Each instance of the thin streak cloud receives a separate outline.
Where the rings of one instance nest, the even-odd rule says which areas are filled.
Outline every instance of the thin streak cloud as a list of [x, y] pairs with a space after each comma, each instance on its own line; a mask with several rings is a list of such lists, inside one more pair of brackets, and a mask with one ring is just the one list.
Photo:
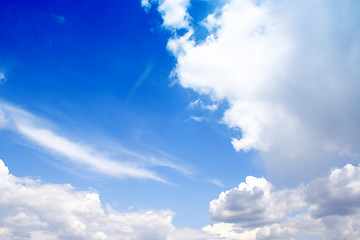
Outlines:
[[139, 179], [149, 179], [165, 183], [170, 183], [154, 172], [144, 167], [144, 165], [149, 166], [159, 166], [171, 168], [186, 175], [192, 175], [191, 171], [184, 167], [169, 161], [159, 160], [152, 156], [144, 156], [123, 148], [119, 149], [121, 153], [127, 156], [127, 161], [121, 161], [109, 157], [103, 154], [97, 149], [89, 145], [73, 141], [52, 131], [47, 125], [46, 121], [36, 117], [29, 113], [21, 109], [4, 103], [0, 103], [0, 127], [9, 129], [21, 135], [43, 149], [59, 156], [64, 157], [72, 163], [84, 167], [89, 171], [98, 173], [117, 178], [125, 178], [127, 177]]

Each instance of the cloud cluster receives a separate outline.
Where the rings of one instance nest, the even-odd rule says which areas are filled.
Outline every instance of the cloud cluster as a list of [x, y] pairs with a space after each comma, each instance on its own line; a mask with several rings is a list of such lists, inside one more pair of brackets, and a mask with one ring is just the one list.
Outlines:
[[247, 177], [245, 181], [235, 188], [220, 194], [219, 198], [210, 202], [210, 217], [219, 223], [206, 226], [201, 230], [186, 228], [178, 229], [172, 224], [173, 212], [169, 210], [148, 210], [133, 212], [121, 213], [100, 202], [99, 194], [93, 191], [78, 191], [68, 184], [51, 184], [28, 178], [19, 178], [10, 174], [4, 163], [0, 159], [0, 209], [2, 213], [0, 217], [0, 239], [51, 239], [55, 240], [86, 239], [143, 240], [147, 239], [162, 240], [179, 240], [183, 239], [206, 240], [213, 239], [242, 240], [315, 238], [320, 239], [358, 239], [360, 235], [360, 196], [359, 192], [360, 168], [349, 164], [342, 168], [333, 170], [329, 176], [315, 179], [306, 185], [290, 189], [275, 190], [272, 184], [263, 178]]
[[202, 229], [212, 234], [216, 234], [227, 239], [295, 239], [299, 237], [316, 237], [316, 239], [359, 239], [360, 233], [360, 166], [354, 166], [349, 164], [342, 168], [333, 170], [329, 176], [315, 179], [306, 185], [290, 189], [274, 190], [272, 184], [263, 178], [247, 177], [245, 181], [235, 188], [220, 194], [218, 199], [213, 200], [210, 204], [210, 215], [213, 220], [221, 222]]
[[100, 201], [98, 193], [90, 191], [78, 191], [68, 184], [63, 185], [43, 183], [39, 180], [35, 180], [28, 178], [19, 178], [9, 174], [8, 169], [0, 159], [0, 208], [1, 212], [0, 221], [0, 239], [32, 239], [36, 240], [47, 239], [84, 239], [88, 240], [93, 239], [100, 240], [107, 239], [126, 240], [165, 239], [172, 240], [189, 239], [185, 236], [193, 236], [191, 239], [206, 239], [201, 231], [190, 229], [177, 229], [172, 225], [173, 212], [169, 210], [151, 210], [135, 212], [121, 213], [113, 209], [109, 206], [103, 207]]
[[120, 156], [117, 158], [107, 156], [88, 144], [73, 141], [53, 131], [45, 121], [19, 108], [0, 102], [0, 127], [9, 129], [19, 134], [34, 143], [38, 146], [50, 152], [66, 158], [76, 166], [80, 166], [90, 171], [106, 175], [117, 178], [121, 178], [128, 177], [140, 179], [150, 179], [166, 183], [168, 182], [152, 170], [146, 168], [150, 166], [159, 166], [171, 168], [188, 176], [193, 173], [187, 167], [165, 160], [159, 159], [153, 156], [147, 156], [139, 154], [123, 148], [116, 148], [120, 150]]
[[[209, 35], [204, 41], [196, 42], [193, 37], [195, 32], [194, 28], [189, 28], [187, 33], [181, 36], [174, 34], [168, 42], [168, 50], [173, 53], [177, 60], [177, 64], [172, 74], [182, 86], [209, 96], [215, 101], [227, 101], [230, 107], [224, 114], [222, 121], [232, 128], [239, 129], [242, 136], [234, 136], [231, 142], [236, 151], [256, 150], [262, 152], [269, 175], [287, 178], [310, 178], [334, 164], [334, 159], [351, 159], [358, 162], [360, 154], [360, 129], [358, 124], [360, 115], [357, 109], [360, 103], [360, 65], [360, 31], [357, 24], [360, 20], [356, 10], [358, 5], [358, 1], [349, 1], [342, 3], [335, 1], [275, 1], [232, 0], [208, 16], [201, 24], [207, 27]], [[278, 171], [280, 167], [287, 171]]]

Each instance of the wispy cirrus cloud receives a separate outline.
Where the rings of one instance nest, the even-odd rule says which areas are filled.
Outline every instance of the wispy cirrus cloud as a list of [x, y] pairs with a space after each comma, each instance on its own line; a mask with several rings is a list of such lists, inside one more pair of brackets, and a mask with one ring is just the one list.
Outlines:
[[199, 106], [204, 109], [211, 111], [214, 111], [218, 109], [218, 105], [214, 103], [210, 105], [211, 104], [205, 104], [202, 100], [198, 99], [190, 103], [188, 107], [191, 108], [195, 108], [193, 107]]
[[191, 115], [189, 119], [197, 122], [202, 122], [207, 120], [205, 117], [201, 116], [199, 116]]
[[0, 73], [0, 84], [2, 84], [7, 81], [7, 79], [4, 74], [5, 73]]
[[[168, 167], [180, 172], [187, 176], [191, 176], [192, 174], [188, 167], [174, 163], [170, 161], [157, 158], [153, 156], [146, 156], [123, 148], [119, 148], [120, 156], [115, 158], [108, 156], [92, 145], [74, 141], [53, 131], [47, 122], [21, 109], [5, 103], [0, 103], [0, 126], [11, 130], [19, 134], [29, 140], [37, 146], [49, 152], [67, 159], [75, 165], [85, 167], [86, 170], [106, 175], [117, 178], [125, 178], [150, 179], [166, 183], [168, 182], [147, 167], [156, 166]], [[126, 160], [121, 159], [121, 156], [126, 157]]]
[[216, 186], [224, 188], [225, 186], [220, 180], [214, 179], [208, 179], [207, 181], [212, 184]]

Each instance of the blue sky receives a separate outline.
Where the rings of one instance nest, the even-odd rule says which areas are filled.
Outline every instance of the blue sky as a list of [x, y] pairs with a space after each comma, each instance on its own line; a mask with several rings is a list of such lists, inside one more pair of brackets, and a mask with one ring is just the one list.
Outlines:
[[[123, 4], [90, 2], [75, 4], [69, 9], [69, 2], [38, 3], [12, 2], [4, 5], [2, 31], [6, 33], [2, 39], [2, 68], [7, 80], [0, 88], [2, 99], [7, 104], [13, 105], [47, 121], [51, 122], [59, 135], [94, 146], [99, 151], [118, 151], [119, 146], [138, 153], [163, 158], [176, 163], [192, 172], [191, 177], [170, 169], [158, 168], [159, 175], [176, 186], [159, 183], [155, 181], [126, 179], [120, 180], [101, 175], [95, 176], [87, 172], [70, 169], [62, 164], [67, 161], [60, 156], [53, 155], [35, 144], [27, 141], [16, 133], [3, 130], [1, 137], [2, 157], [15, 175], [39, 177], [46, 182], [69, 183], [80, 189], [91, 187], [97, 189], [106, 202], [115, 202], [123, 209], [132, 206], [139, 208], [176, 208], [179, 224], [199, 227], [207, 223], [208, 206], [201, 204], [214, 198], [224, 188], [208, 183], [209, 178], [233, 185], [237, 183], [239, 174], [248, 174], [248, 170], [258, 172], [251, 165], [251, 157], [246, 164], [238, 159], [242, 156], [233, 151], [230, 143], [226, 139], [231, 132], [226, 126], [217, 123], [221, 118], [220, 113], [208, 113], [199, 107], [189, 108], [188, 104], [200, 98], [194, 92], [185, 90], [177, 85], [171, 86], [170, 73], [175, 64], [175, 59], [166, 51], [166, 44], [169, 34], [167, 30], [161, 28], [161, 17], [155, 12], [146, 14], [139, 2]], [[190, 118], [198, 114], [207, 114], [212, 122], [198, 123]], [[188, 218], [189, 209], [202, 212]], [[218, 172], [220, 166], [227, 176], [222, 176]], [[225, 159], [233, 164], [217, 164]], [[185, 195], [192, 192], [196, 194], [196, 198]], [[127, 197], [122, 196], [125, 191]]]
[[[354, 226], [360, 223], [360, 195], [358, 190], [360, 153], [359, 103], [360, 21], [358, 14], [359, 4], [355, 1], [340, 3], [333, 1], [291, 1], [213, 0], [141, 0], [135, 1], [1, 1], [0, 10], [0, 157], [4, 162], [0, 175], [6, 179], [0, 188], [14, 199], [24, 198], [9, 205], [8, 197], [0, 197], [0, 238], [55, 239], [142, 239], [209, 239], [264, 239], [268, 238], [321, 239], [355, 239], [360, 233]], [[48, 215], [44, 209], [53, 209], [56, 204], [60, 206], [54, 216], [70, 216], [60, 222]], [[331, 193], [318, 191], [319, 186], [329, 186]], [[331, 198], [340, 192], [345, 192], [343, 199]], [[339, 207], [349, 201], [352, 208]], [[32, 205], [37, 196], [41, 205]], [[121, 225], [125, 230], [116, 229]]]

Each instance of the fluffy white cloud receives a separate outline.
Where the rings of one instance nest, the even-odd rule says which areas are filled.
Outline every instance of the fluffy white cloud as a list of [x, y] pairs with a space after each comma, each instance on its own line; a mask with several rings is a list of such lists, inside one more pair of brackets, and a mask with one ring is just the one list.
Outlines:
[[210, 215], [213, 220], [233, 223], [237, 223], [238, 226], [247, 227], [253, 227], [260, 226], [281, 221], [290, 213], [304, 208], [305, 204], [302, 197], [302, 193], [301, 189], [289, 190], [288, 189], [279, 191], [271, 192], [273, 185], [264, 178], [257, 178], [250, 176], [246, 178], [246, 182], [241, 183], [238, 187], [225, 192], [221, 193], [218, 199], [214, 200], [210, 203]]
[[334, 169], [329, 176], [313, 180], [308, 184], [297, 188], [277, 190], [264, 178], [247, 177], [245, 182], [241, 183], [237, 188], [221, 193], [218, 199], [213, 200], [210, 204], [211, 219], [222, 222], [211, 225], [205, 226], [202, 231], [188, 228], [178, 229], [172, 224], [173, 212], [169, 210], [151, 210], [135, 212], [121, 213], [113, 209], [108, 205], [103, 206], [100, 201], [99, 194], [93, 191], [78, 191], [68, 184], [50, 184], [28, 178], [19, 178], [10, 174], [8, 169], [1, 160], [0, 162], [0, 239], [54, 239], [78, 239], [141, 240], [150, 239], [169, 240], [192, 239], [196, 240], [223, 239], [259, 240], [272, 239], [297, 239], [304, 238], [353, 240], [360, 238], [360, 197], [359, 193], [360, 171], [360, 166], [347, 165], [340, 169]]
[[204, 233], [200, 231], [192, 229], [177, 229], [172, 225], [173, 212], [168, 210], [152, 210], [136, 212], [122, 213], [116, 211], [109, 206], [103, 207], [100, 201], [98, 193], [89, 191], [80, 191], [76, 190], [69, 184], [60, 185], [56, 184], [45, 184], [38, 180], [34, 180], [29, 178], [19, 178], [9, 174], [8, 169], [0, 159], [0, 209], [1, 213], [0, 218], [0, 239], [87, 239], [110, 239], [125, 240], [166, 239], [170, 240], [185, 239], [189, 239], [185, 236], [195, 236], [191, 239], [207, 239]]
[[333, 170], [329, 176], [315, 179], [306, 185], [291, 189], [273, 190], [273, 186], [264, 178], [247, 177], [238, 187], [220, 194], [218, 199], [213, 200], [210, 204], [210, 218], [221, 223], [206, 226], [202, 230], [225, 239], [296, 239], [300, 237], [312, 237], [318, 239], [359, 239], [360, 235], [360, 166], [354, 166], [349, 164], [342, 168]]
[[190, 5], [190, 0], [155, 0], [151, 1], [147, 0], [141, 0], [141, 5], [147, 12], [151, 8], [152, 3], [158, 3], [158, 10], [162, 16], [163, 20], [163, 25], [164, 27], [172, 30], [186, 28], [190, 28], [189, 23], [190, 17], [187, 10]]
[[[66, 158], [75, 164], [90, 171], [107, 175], [112, 177], [119, 178], [129, 177], [141, 179], [150, 179], [166, 183], [168, 182], [154, 172], [148, 169], [149, 166], [160, 166], [174, 169], [188, 176], [193, 174], [187, 167], [165, 160], [159, 159], [153, 156], [145, 156], [120, 147], [118, 147], [120, 156], [117, 159], [113, 157], [109, 157], [90, 145], [73, 141], [54, 132], [45, 121], [19, 108], [0, 102], [0, 127], [6, 128], [18, 133], [44, 149], [51, 152]], [[121, 157], [127, 159], [122, 161]]]
[[357, 212], [360, 207], [360, 168], [349, 164], [344, 167], [345, 168], [333, 170], [328, 178], [321, 178], [310, 183], [306, 190], [306, 200], [311, 203], [310, 212], [314, 217], [333, 216], [331, 215], [342, 216], [351, 215]]
[[161, 3], [160, 4], [158, 8], [159, 12], [162, 14], [163, 20], [164, 20], [163, 25], [168, 28], [172, 28], [176, 29], [187, 28], [189, 27], [189, 15], [187, 12], [187, 10], [190, 4], [190, 0], [164, 0], [159, 2]]
[[359, 160], [360, 152], [360, 115], [357, 109], [359, 105], [360, 73], [360, 31], [357, 24], [360, 20], [356, 10], [358, 5], [357, 1], [340, 2], [336, 1], [272, 1], [230, 0], [227, 4], [206, 18], [203, 23], [208, 29], [210, 33], [205, 41], [197, 42], [193, 38], [195, 30], [191, 29], [183, 36], [174, 35], [168, 42], [168, 50], [173, 53], [177, 60], [177, 64], [172, 74], [182, 86], [210, 96], [215, 101], [228, 101], [230, 108], [224, 113], [223, 122], [233, 128], [241, 130], [241, 138], [232, 138], [232, 144], [237, 151], [259, 150], [263, 154], [265, 165], [271, 176], [281, 178], [310, 178], [334, 164], [334, 159], [347, 159], [352, 158], [354, 162]]

